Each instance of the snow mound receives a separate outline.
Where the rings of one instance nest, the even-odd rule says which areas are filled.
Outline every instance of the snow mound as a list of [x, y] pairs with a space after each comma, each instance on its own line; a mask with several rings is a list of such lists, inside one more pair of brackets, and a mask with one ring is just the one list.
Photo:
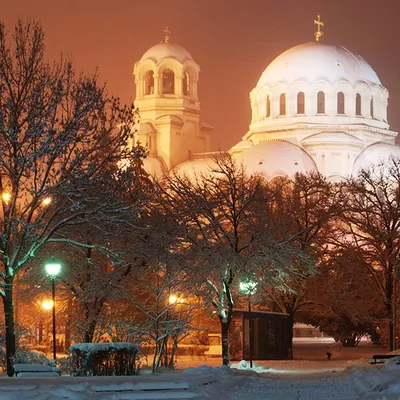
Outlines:
[[271, 369], [270, 368], [266, 368], [258, 365], [257, 363], [253, 362], [253, 366], [251, 369], [250, 364], [250, 363], [246, 362], [248, 361], [242, 360], [237, 364], [232, 364], [231, 367], [232, 368], [240, 370], [244, 370], [253, 371], [259, 373], [267, 372]]
[[228, 375], [232, 373], [231, 369], [227, 366], [223, 366], [217, 367], [214, 368], [207, 365], [202, 365], [196, 368], [188, 368], [182, 372], [184, 373], [182, 374], [191, 375], [214, 374], [224, 375]]
[[399, 356], [389, 359], [384, 362], [383, 368], [391, 370], [400, 370], [400, 354]]

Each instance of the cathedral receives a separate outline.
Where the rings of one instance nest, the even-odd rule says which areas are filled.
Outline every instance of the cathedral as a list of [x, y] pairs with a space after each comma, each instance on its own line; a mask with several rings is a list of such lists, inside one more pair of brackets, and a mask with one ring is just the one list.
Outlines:
[[[318, 171], [332, 181], [342, 180], [354, 174], [371, 163], [390, 156], [400, 157], [400, 146], [395, 145], [396, 132], [391, 131], [387, 120], [388, 92], [371, 66], [359, 55], [341, 46], [325, 44], [320, 41], [322, 24], [319, 17], [314, 22], [318, 28], [314, 41], [298, 45], [284, 52], [269, 64], [261, 75], [255, 88], [250, 91], [250, 101], [252, 113], [249, 129], [238, 143], [228, 150], [235, 159], [242, 163], [249, 174], [260, 174], [269, 179], [279, 176], [292, 176], [297, 172]], [[144, 160], [144, 167], [152, 175], [159, 176], [164, 172], [174, 168], [188, 175], [199, 174], [212, 164], [211, 139], [213, 128], [202, 119], [197, 91], [200, 67], [186, 49], [170, 40], [168, 28], [163, 41], [151, 47], [134, 66], [136, 90], [135, 106], [140, 110], [140, 118], [134, 140], [147, 146], [150, 155]]]

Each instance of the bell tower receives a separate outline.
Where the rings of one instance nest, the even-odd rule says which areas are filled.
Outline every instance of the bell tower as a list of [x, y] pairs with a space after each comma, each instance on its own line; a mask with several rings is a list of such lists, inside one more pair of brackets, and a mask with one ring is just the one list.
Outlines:
[[135, 135], [135, 140], [148, 147], [150, 157], [155, 157], [168, 169], [190, 159], [191, 154], [209, 151], [212, 127], [206, 124], [202, 124], [200, 118], [200, 105], [197, 90], [200, 68], [186, 49], [170, 40], [170, 32], [166, 27], [164, 40], [150, 48], [134, 66], [134, 72], [136, 88], [135, 105], [140, 114], [140, 121], [139, 128]]

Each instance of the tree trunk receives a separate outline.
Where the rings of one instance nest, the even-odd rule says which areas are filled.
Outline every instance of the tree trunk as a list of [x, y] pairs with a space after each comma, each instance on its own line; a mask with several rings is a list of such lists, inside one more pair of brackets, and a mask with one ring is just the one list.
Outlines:
[[170, 358], [168, 363], [168, 367], [172, 369], [174, 368], [175, 362], [175, 355], [177, 351], [178, 347], [178, 335], [174, 335], [173, 338], [173, 344], [171, 350]]
[[230, 362], [229, 343], [229, 329], [231, 320], [231, 316], [229, 319], [228, 317], [226, 322], [223, 318], [220, 318], [221, 327], [222, 343], [222, 357], [223, 365], [225, 365], [229, 366]]
[[3, 305], [5, 317], [6, 331], [6, 372], [9, 377], [13, 376], [14, 372], [13, 364], [12, 360], [16, 353], [16, 341], [14, 321], [13, 296], [13, 277], [6, 277], [5, 282], [5, 295], [3, 298]]
[[288, 321], [288, 333], [287, 331], [288, 337], [288, 359], [293, 359], [293, 337], [294, 317], [293, 312], [292, 310], [289, 314]]
[[391, 290], [390, 292], [390, 299], [388, 295], [387, 297], [386, 304], [385, 303], [386, 312], [386, 316], [388, 320], [388, 326], [389, 332], [388, 338], [389, 336], [389, 350], [392, 351], [394, 350], [393, 345], [393, 311], [391, 299]]
[[71, 297], [70, 299], [69, 297], [67, 304], [67, 312], [65, 326], [65, 350], [68, 350], [71, 344], [71, 323], [73, 306]]
[[91, 319], [85, 331], [84, 336], [84, 342], [87, 343], [92, 343], [95, 331], [96, 325], [96, 320], [92, 319]]

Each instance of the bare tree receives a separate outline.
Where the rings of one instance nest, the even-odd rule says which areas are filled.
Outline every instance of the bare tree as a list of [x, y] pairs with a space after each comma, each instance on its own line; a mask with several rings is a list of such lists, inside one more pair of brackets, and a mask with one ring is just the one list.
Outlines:
[[192, 270], [193, 287], [197, 289], [207, 303], [214, 307], [221, 326], [223, 365], [229, 365], [230, 359], [229, 352], [228, 333], [234, 306], [234, 293], [237, 292], [238, 279], [252, 274], [267, 266], [274, 271], [283, 267], [287, 260], [288, 247], [284, 248], [262, 229], [257, 221], [260, 208], [266, 208], [268, 204], [262, 178], [257, 176], [248, 177], [245, 170], [234, 161], [229, 154], [222, 154], [214, 159], [213, 166], [192, 179], [177, 173], [165, 178], [164, 185], [159, 186], [161, 195], [160, 204], [166, 212], [171, 214], [179, 229], [176, 234], [176, 243], [174, 251], [181, 252], [187, 259], [187, 267]]
[[307, 295], [307, 282], [310, 277], [315, 274], [316, 267], [324, 254], [328, 238], [341, 209], [341, 194], [340, 185], [334, 185], [330, 183], [320, 174], [312, 173], [308, 174], [298, 174], [292, 179], [287, 177], [276, 179], [269, 184], [272, 200], [268, 219], [266, 219], [270, 229], [282, 243], [289, 243], [298, 249], [309, 257], [309, 262], [300, 262], [295, 258], [288, 266], [287, 272], [271, 285], [267, 280], [265, 294], [273, 309], [288, 314], [290, 323], [289, 334], [292, 339], [296, 313], [311, 300]]
[[356, 247], [362, 250], [366, 272], [373, 278], [373, 284], [370, 290], [377, 291], [380, 299], [385, 309], [385, 317], [388, 322], [388, 328], [390, 340], [390, 348], [393, 349], [394, 340], [393, 333], [393, 289], [399, 263], [400, 241], [400, 158], [389, 158], [372, 165], [368, 168], [361, 171], [358, 176], [348, 181], [346, 187], [347, 203], [342, 221], [344, 223], [342, 232], [338, 237], [339, 244], [346, 247]]
[[332, 247], [318, 268], [318, 273], [307, 281], [307, 289], [308, 299], [315, 299], [304, 306], [301, 313], [305, 322], [319, 327], [321, 331], [333, 337], [338, 341], [342, 342], [343, 346], [357, 346], [363, 336], [370, 335], [375, 341], [378, 337], [377, 329], [384, 314], [383, 304], [379, 300], [379, 295], [373, 284], [373, 276], [366, 270], [365, 261], [362, 255], [362, 249], [355, 247], [340, 248]]
[[[17, 22], [14, 34], [9, 41], [5, 26], [0, 24], [0, 181], [2, 230], [0, 240], [1, 267], [0, 283], [6, 322], [7, 360], [7, 374], [13, 375], [12, 358], [15, 353], [15, 344], [13, 298], [13, 283], [16, 275], [44, 244], [52, 241], [74, 242], [62, 232], [69, 225], [78, 226], [87, 223], [97, 226], [106, 219], [108, 224], [117, 224], [122, 221], [121, 210], [128, 209], [119, 196], [125, 188], [124, 177], [113, 165], [122, 155], [129, 158], [130, 154], [121, 154], [134, 124], [133, 108], [121, 108], [118, 99], [110, 98], [104, 88], [98, 84], [97, 75], [87, 76], [76, 76], [70, 62], [61, 61], [50, 65], [44, 61], [44, 33], [38, 24]], [[87, 247], [96, 248], [96, 244], [81, 243]], [[138, 150], [134, 149], [134, 156], [140, 156]], [[106, 246], [101, 249], [107, 253]]]

